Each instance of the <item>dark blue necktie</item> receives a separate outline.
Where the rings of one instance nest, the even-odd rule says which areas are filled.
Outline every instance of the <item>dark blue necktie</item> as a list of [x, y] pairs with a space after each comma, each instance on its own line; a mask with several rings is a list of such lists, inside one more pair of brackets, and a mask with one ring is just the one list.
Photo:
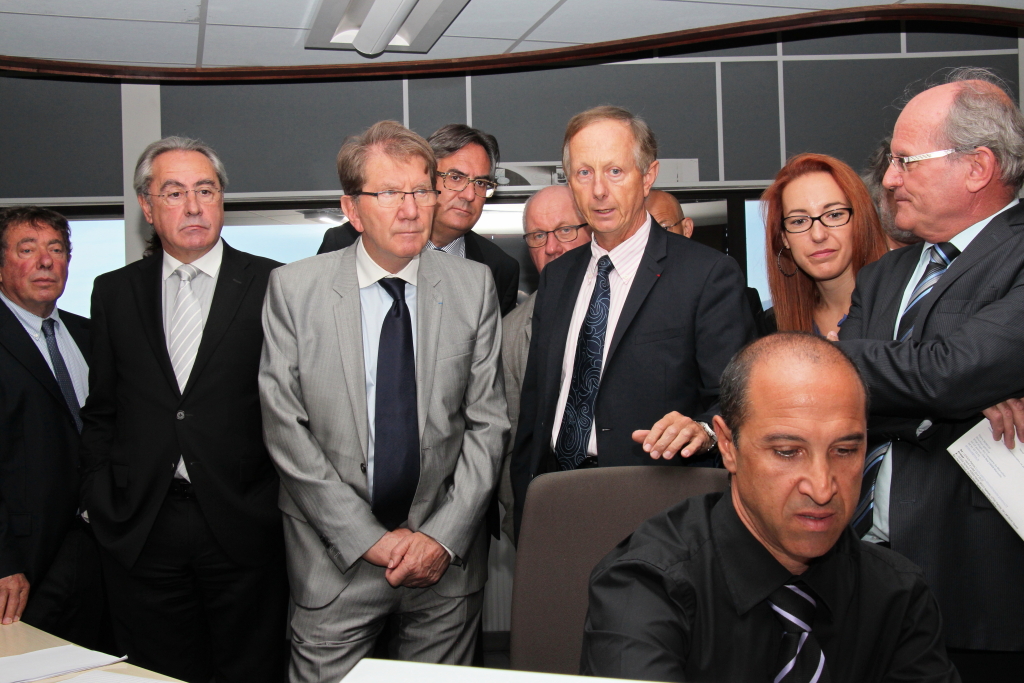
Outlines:
[[785, 585], [775, 590], [768, 599], [769, 604], [783, 628], [783, 635], [776, 667], [773, 672], [773, 683], [828, 683], [830, 676], [823, 652], [813, 633], [816, 602], [806, 586], [800, 583]]
[[69, 371], [61, 354], [55, 336], [55, 319], [47, 318], [42, 321], [42, 328], [48, 351], [53, 367], [54, 374], [79, 433], [82, 431], [82, 422], [80, 416], [80, 408], [76, 392]]
[[562, 471], [576, 469], [586, 457], [590, 433], [594, 423], [594, 411], [601, 375], [604, 344], [609, 315], [610, 297], [609, 274], [614, 267], [609, 257], [605, 255], [597, 261], [597, 276], [587, 313], [578, 336], [571, 381], [554, 453]]
[[959, 249], [950, 243], [941, 243], [930, 246], [929, 260], [920, 280], [912, 292], [906, 308], [900, 320], [896, 337], [896, 341], [904, 341], [912, 335], [916, 318], [920, 310], [919, 302], [928, 295], [952, 262], [960, 253]]
[[411, 316], [405, 301], [405, 282], [398, 278], [384, 278], [378, 282], [394, 301], [383, 322], [380, 336], [376, 376], [373, 493], [372, 512], [388, 530], [393, 530], [406, 521], [418, 485], [420, 469], [420, 453], [418, 431], [416, 378]]

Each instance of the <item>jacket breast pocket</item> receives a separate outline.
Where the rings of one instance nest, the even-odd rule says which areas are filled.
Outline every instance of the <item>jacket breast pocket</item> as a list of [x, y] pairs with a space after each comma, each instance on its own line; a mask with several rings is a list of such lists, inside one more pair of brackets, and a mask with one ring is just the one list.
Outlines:
[[474, 349], [475, 339], [464, 341], [438, 347], [437, 358], [438, 361], [470, 354]]
[[682, 327], [673, 327], [664, 329], [637, 333], [634, 339], [634, 344], [638, 345], [651, 343], [663, 340], [675, 338], [681, 336], [683, 332]]

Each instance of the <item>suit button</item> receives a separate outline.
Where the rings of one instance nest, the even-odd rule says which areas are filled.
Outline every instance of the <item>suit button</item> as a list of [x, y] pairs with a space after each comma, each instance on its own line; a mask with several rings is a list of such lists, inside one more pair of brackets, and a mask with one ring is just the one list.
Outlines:
[[177, 420], [184, 420], [185, 418], [185, 412], [180, 410], [176, 412], [176, 416]]
[[367, 467], [365, 463], [360, 463], [360, 468], [361, 472], [365, 474], [367, 471]]

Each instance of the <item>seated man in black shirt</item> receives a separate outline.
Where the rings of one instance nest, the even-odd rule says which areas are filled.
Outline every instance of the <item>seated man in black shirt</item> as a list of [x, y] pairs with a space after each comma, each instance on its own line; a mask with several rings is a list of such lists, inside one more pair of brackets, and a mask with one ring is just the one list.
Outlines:
[[581, 666], [583, 674], [662, 681], [764, 681], [785, 682], [960, 681], [943, 645], [938, 605], [917, 568], [897, 553], [859, 540], [847, 525], [857, 504], [865, 455], [867, 396], [856, 367], [834, 346], [810, 335], [787, 332], [759, 339], [737, 354], [722, 375], [721, 416], [713, 419], [725, 467], [732, 473], [729, 491], [690, 499], [645, 522], [598, 565], [592, 575]]

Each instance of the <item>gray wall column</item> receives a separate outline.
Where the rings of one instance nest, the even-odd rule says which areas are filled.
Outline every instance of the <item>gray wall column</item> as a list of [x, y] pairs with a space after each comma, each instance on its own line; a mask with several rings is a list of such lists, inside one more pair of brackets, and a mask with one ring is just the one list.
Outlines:
[[159, 84], [137, 84], [121, 83], [122, 130], [122, 149], [125, 231], [125, 263], [130, 263], [141, 258], [151, 230], [138, 203], [133, 186], [133, 179], [135, 164], [146, 146], [162, 137], [160, 88]]

